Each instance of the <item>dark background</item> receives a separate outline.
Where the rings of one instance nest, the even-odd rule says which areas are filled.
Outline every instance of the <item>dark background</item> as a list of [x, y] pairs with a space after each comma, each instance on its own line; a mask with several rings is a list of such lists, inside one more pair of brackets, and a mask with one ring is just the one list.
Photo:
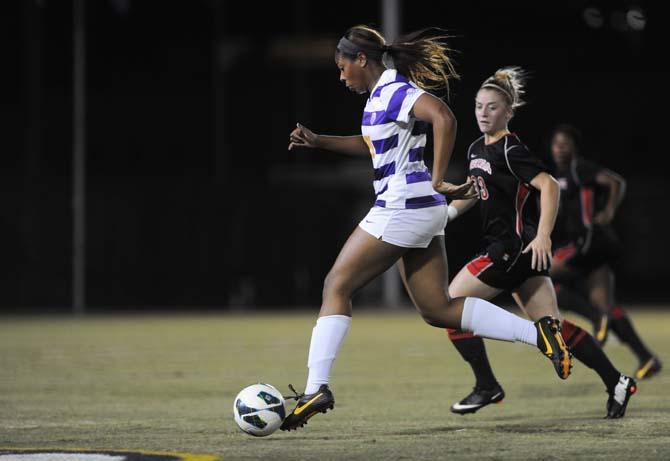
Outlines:
[[[286, 151], [288, 134], [297, 120], [320, 133], [356, 134], [365, 97], [351, 94], [340, 84], [332, 56], [336, 41], [348, 27], [360, 23], [380, 25], [380, 2], [285, 2], [97, 0], [86, 2], [87, 142], [87, 287], [89, 308], [155, 306], [318, 306], [322, 280], [345, 239], [372, 202], [369, 159], [351, 159], [319, 151]], [[455, 37], [450, 41], [462, 80], [454, 83], [449, 101], [460, 123], [449, 179], [463, 179], [465, 148], [479, 135], [473, 117], [473, 97], [481, 81], [503, 65], [519, 65], [531, 72], [526, 105], [510, 125], [538, 155], [548, 156], [548, 133], [557, 122], [572, 122], [585, 134], [584, 154], [626, 176], [629, 192], [614, 223], [626, 246], [617, 266], [619, 297], [637, 303], [664, 301], [670, 297], [664, 283], [670, 276], [665, 243], [668, 223], [665, 182], [667, 87], [665, 16], [642, 2], [648, 21], [644, 31], [619, 30], [623, 13], [633, 2], [406, 2], [401, 3], [402, 32], [430, 26], [446, 27]], [[0, 305], [5, 309], [43, 308], [64, 310], [71, 305], [72, 237], [72, 2], [52, 0], [4, 2], [1, 27], [9, 37], [3, 44], [2, 160], [0, 241], [3, 249]], [[477, 249], [479, 224], [475, 211], [448, 227], [447, 244], [452, 276]], [[597, 30], [586, 25], [582, 13], [587, 6], [599, 7], [606, 23]], [[361, 298], [373, 302], [379, 293], [376, 283]]]

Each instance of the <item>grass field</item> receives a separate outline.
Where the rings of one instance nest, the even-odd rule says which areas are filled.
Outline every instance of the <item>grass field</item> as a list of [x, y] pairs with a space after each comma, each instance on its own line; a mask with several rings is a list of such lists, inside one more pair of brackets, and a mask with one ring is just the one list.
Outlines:
[[[138, 449], [216, 454], [225, 459], [362, 459], [670, 459], [670, 371], [641, 383], [624, 420], [604, 420], [606, 393], [597, 376], [578, 362], [570, 379], [562, 383], [555, 375], [548, 361], [532, 348], [518, 344], [488, 342], [490, 358], [508, 396], [504, 402], [468, 416], [451, 415], [449, 405], [471, 390], [472, 380], [468, 366], [460, 360], [443, 331], [428, 327], [413, 312], [383, 313], [360, 312], [354, 316], [352, 330], [335, 365], [332, 385], [337, 401], [335, 411], [315, 417], [304, 430], [288, 434], [279, 432], [260, 440], [237, 431], [232, 418], [232, 399], [243, 386], [259, 381], [268, 382], [288, 393], [287, 383], [304, 388], [306, 354], [315, 314], [180, 315], [0, 318], [0, 447], [45, 448]], [[632, 315], [640, 332], [666, 363], [670, 364], [670, 312], [640, 311]], [[605, 349], [620, 369], [631, 373], [637, 363], [625, 347], [612, 341]]]

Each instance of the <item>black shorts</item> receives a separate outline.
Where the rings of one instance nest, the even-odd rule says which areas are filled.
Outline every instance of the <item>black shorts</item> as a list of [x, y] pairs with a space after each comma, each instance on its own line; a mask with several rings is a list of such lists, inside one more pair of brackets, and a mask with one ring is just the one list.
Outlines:
[[513, 291], [526, 281], [532, 277], [541, 276], [548, 276], [548, 270], [534, 270], [531, 268], [532, 256], [532, 252], [518, 254], [519, 250], [513, 253], [504, 251], [500, 246], [494, 243], [490, 245], [476, 257], [472, 260], [466, 266], [470, 273], [487, 285], [496, 288], [507, 291]]
[[611, 264], [616, 261], [621, 252], [621, 245], [616, 235], [610, 227], [598, 227], [594, 228], [590, 237], [584, 237], [577, 239], [577, 241], [561, 245], [554, 251], [553, 258], [556, 262], [561, 262], [580, 274], [587, 274], [606, 264]]

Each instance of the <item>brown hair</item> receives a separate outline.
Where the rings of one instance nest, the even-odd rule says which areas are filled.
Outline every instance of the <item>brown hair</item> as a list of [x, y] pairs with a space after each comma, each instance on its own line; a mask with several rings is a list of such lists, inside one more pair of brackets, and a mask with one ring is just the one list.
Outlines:
[[[346, 32], [337, 49], [337, 53], [354, 59], [358, 52], [364, 53], [368, 59], [380, 62], [387, 67], [392, 67], [387, 58], [392, 58], [392, 66], [401, 74], [407, 77], [420, 87], [426, 90], [444, 90], [449, 91], [449, 80], [460, 78], [455, 70], [450, 55], [452, 51], [446, 44], [447, 35], [442, 30], [433, 28], [420, 30], [401, 37], [392, 43], [388, 44], [382, 34], [371, 26], [359, 25], [351, 28]], [[345, 39], [354, 46], [347, 46], [341, 42]]]
[[492, 89], [497, 91], [503, 95], [507, 100], [510, 106], [513, 110], [525, 104], [521, 96], [525, 93], [524, 89], [527, 76], [526, 72], [521, 67], [512, 66], [499, 69], [494, 74], [483, 82], [480, 89]]

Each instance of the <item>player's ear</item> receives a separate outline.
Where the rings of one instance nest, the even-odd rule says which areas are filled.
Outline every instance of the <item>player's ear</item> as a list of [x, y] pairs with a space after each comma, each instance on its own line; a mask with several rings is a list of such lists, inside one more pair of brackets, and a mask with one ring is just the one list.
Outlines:
[[356, 63], [361, 67], [366, 67], [367, 63], [367, 58], [365, 54], [360, 52], [357, 55], [356, 59]]

